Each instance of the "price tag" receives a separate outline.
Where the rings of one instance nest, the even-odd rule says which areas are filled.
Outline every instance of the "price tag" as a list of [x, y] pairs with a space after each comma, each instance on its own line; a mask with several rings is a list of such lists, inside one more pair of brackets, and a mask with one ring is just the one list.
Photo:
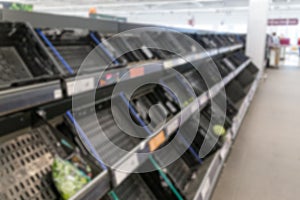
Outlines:
[[165, 142], [166, 138], [164, 132], [165, 131], [162, 131], [160, 132], [150, 140], [148, 144], [149, 144], [149, 148], [151, 152], [154, 151], [161, 145]]
[[114, 171], [115, 180], [117, 185], [119, 185], [129, 174], [130, 172], [132, 172], [138, 167], [140, 163], [139, 164], [138, 158], [136, 154], [132, 154], [125, 162], [123, 162], [119, 168], [123, 170], [125, 169], [129, 172], [129, 173], [125, 173], [126, 172], [120, 171]]
[[205, 95], [201, 95], [199, 101], [201, 102], [198, 104], [202, 105], [205, 104], [208, 100], [208, 95], [204, 94]]
[[132, 78], [142, 76], [144, 75], [144, 67], [136, 67], [138, 68], [134, 68], [130, 69], [129, 74], [130, 72], [130, 78]]
[[147, 143], [148, 142], [144, 141], [140, 143], [140, 149], [141, 151], [145, 150]]
[[220, 158], [223, 160], [225, 160], [225, 157], [227, 153], [227, 146], [223, 146], [223, 147], [220, 151]]
[[201, 192], [202, 199], [207, 199], [204, 197], [206, 197], [210, 187], [210, 181], [208, 177], [204, 182], [203, 184], [203, 188]]
[[243, 116], [246, 112], [248, 104], [249, 103], [245, 102], [242, 107], [241, 110], [241, 116]]
[[57, 89], [55, 90], [54, 91], [54, 99], [58, 99], [62, 98], [62, 90], [61, 89]]
[[[226, 156], [228, 153], [230, 146], [231, 141], [229, 140], [232, 140], [228, 138], [230, 137], [226, 137], [226, 141], [223, 146], [221, 150], [220, 151], [220, 158], [223, 160], [225, 160]], [[230, 136], [230, 134], [226, 135], [229, 136]]]
[[196, 112], [199, 106], [198, 107], [198, 102], [194, 102], [193, 104], [192, 102], [191, 109], [191, 113], [192, 113]]
[[219, 49], [220, 54], [221, 53], [224, 53], [226, 51], [224, 50], [226, 49], [223, 48]]
[[67, 95], [70, 96], [74, 94], [74, 89], [75, 81], [70, 81], [66, 83], [67, 91]]
[[205, 58], [209, 56], [207, 53], [204, 52], [199, 55], [200, 56], [200, 60], [201, 59]]
[[175, 60], [174, 61], [174, 66], [176, 66], [181, 65], [186, 63], [186, 62], [183, 58], [179, 58]]
[[178, 119], [173, 120], [169, 125], [168, 125], [166, 129], [166, 133], [168, 136], [172, 134], [178, 127], [179, 126], [179, 122]]
[[[253, 87], [250, 92], [249, 97], [250, 102], [253, 98], [255, 93], [255, 87]], [[254, 86], [256, 86], [255, 84]]]
[[193, 61], [198, 60], [202, 58], [202, 54], [195, 54], [194, 57]]
[[233, 74], [229, 74], [224, 80], [224, 85], [225, 85], [230, 82], [230, 81], [233, 77]]
[[163, 64], [165, 69], [168, 69], [173, 67], [173, 61], [171, 60], [167, 60], [166, 62], [165, 60]]
[[198, 54], [195, 54], [191, 56], [190, 59], [185, 59], [189, 61], [194, 61], [199, 59], [202, 57]]
[[107, 84], [105, 80], [100, 80], [99, 82], [99, 86], [105, 86]]
[[197, 55], [197, 59], [202, 59], [208, 57], [210, 54], [210, 52], [202, 52], [198, 54]]
[[251, 101], [253, 99], [254, 95], [254, 91], [252, 91], [249, 96], [249, 100]]
[[196, 59], [196, 55], [189, 55], [184, 58], [188, 61], [191, 61]]
[[69, 96], [91, 90], [95, 87], [94, 79], [92, 76], [91, 78], [81, 79], [82, 80], [71, 81], [67, 82], [67, 92], [68, 96]]
[[219, 84], [214, 86], [213, 86], [210, 91], [212, 97], [214, 97], [219, 91]]
[[118, 185], [124, 181], [122, 180], [125, 180], [130, 174], [131, 173], [127, 173], [122, 171], [115, 171], [114, 174], [116, 185]]
[[188, 59], [188, 61], [198, 60], [202, 57], [201, 56], [200, 54], [196, 54], [193, 59]]
[[235, 135], [236, 134], [237, 130], [237, 122], [233, 124], [232, 127], [232, 131]]
[[212, 50], [209, 52], [209, 56], [211, 56], [211, 57], [216, 55], [217, 53], [218, 55], [217, 51], [218, 53], [218, 50]]
[[230, 134], [229, 133], [226, 137], [228, 141], [231, 141], [232, 139], [232, 135]]

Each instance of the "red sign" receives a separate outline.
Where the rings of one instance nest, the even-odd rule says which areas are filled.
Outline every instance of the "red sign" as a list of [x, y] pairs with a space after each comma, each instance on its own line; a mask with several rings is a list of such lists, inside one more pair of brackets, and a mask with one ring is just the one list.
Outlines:
[[268, 21], [268, 25], [271, 26], [285, 26], [292, 25], [290, 26], [298, 25], [299, 23], [299, 22], [298, 18], [289, 18], [291, 19], [283, 18], [279, 18], [277, 19], [269, 19]]
[[290, 39], [288, 38], [280, 38], [280, 44], [283, 45], [290, 45]]
[[299, 24], [299, 20], [296, 18], [292, 19], [289, 19], [289, 24], [287, 25], [298, 25]]

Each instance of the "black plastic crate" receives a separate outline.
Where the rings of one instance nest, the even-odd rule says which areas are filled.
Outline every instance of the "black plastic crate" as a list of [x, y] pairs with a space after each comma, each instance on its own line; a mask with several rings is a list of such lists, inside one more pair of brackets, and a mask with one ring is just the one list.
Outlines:
[[223, 78], [227, 76], [231, 71], [232, 73], [232, 69], [228, 68], [224, 63], [222, 60], [218, 60], [220, 61], [216, 61], [216, 66], [217, 66], [220, 73]]
[[[52, 53], [60, 67], [64, 70], [65, 74], [70, 74], [77, 73], [80, 67], [84, 62], [84, 67], [80, 73], [83, 73], [97, 72], [106, 68], [106, 67], [110, 68], [119, 67], [120, 63], [115, 59], [113, 58], [111, 53], [100, 43], [100, 38], [92, 32], [88, 30], [76, 29], [42, 29], [44, 30], [37, 29], [37, 32], [48, 48], [48, 51]], [[85, 59], [88, 57], [90, 59]]]
[[[140, 174], [134, 173], [130, 174], [122, 183], [112, 190], [102, 199], [105, 200], [114, 200], [118, 199], [127, 200], [142, 200], [146, 199], [153, 200], [167, 199], [174, 200], [178, 199], [165, 181], [165, 179], [160, 175], [168, 176], [164, 172], [160, 171], [151, 171], [153, 172], [139, 173]], [[154, 164], [148, 160], [143, 164], [148, 166]]]
[[126, 42], [126, 37], [124, 36], [120, 36], [122, 37], [114, 37], [110, 39], [109, 37], [105, 44], [108, 45], [110, 49], [122, 58], [128, 61], [129, 62], [137, 62], [142, 61], [147, 59], [141, 50], [142, 49], [136, 49], [129, 44], [127, 40]]
[[[146, 125], [148, 125], [153, 130], [155, 130], [161, 126], [164, 118], [167, 120], [178, 113], [180, 110], [179, 106], [174, 98], [162, 86], [154, 84], [147, 84], [137, 89], [132, 96], [131, 100], [130, 100], [132, 104], [137, 112], [141, 117]], [[149, 110], [154, 104], [156, 107], [149, 112]], [[150, 112], [152, 115], [154, 116], [150, 116]]]
[[238, 51], [240, 52], [237, 52], [229, 56], [228, 59], [237, 66], [239, 66], [249, 59], [249, 57], [247, 57], [242, 51]]
[[1, 193], [1, 199], [27, 199], [31, 198], [42, 199], [57, 199], [58, 194], [52, 184], [49, 176], [47, 177], [51, 170], [50, 168], [53, 160], [53, 156], [43, 138], [46, 137], [50, 139], [48, 134], [49, 130], [48, 126], [43, 126], [36, 129], [25, 131], [20, 135], [16, 136], [12, 139], [1, 142], [1, 162], [2, 168], [1, 172], [2, 176]]
[[[214, 97], [213, 102], [218, 106], [222, 108], [225, 107], [226, 109], [226, 116], [232, 121], [233, 118], [237, 115], [238, 111], [237, 107], [234, 104], [229, 98], [227, 98], [224, 96], [225, 94], [220, 93]], [[227, 100], [224, 100], [225, 99]]]
[[152, 59], [154, 58], [154, 54], [152, 53], [151, 49], [147, 49], [145, 44], [143, 43], [142, 38], [141, 38], [137, 36], [131, 36], [133, 35], [125, 37], [124, 38], [124, 39], [127, 43], [129, 46], [131, 51], [135, 51], [138, 55], [139, 59], [143, 60], [147, 60]]
[[198, 71], [194, 69], [193, 69], [189, 71], [184, 73], [183, 75], [186, 79], [193, 89], [196, 95], [199, 96], [203, 93], [208, 90], [208, 88], [205, 82], [205, 81]]
[[[167, 173], [172, 180], [173, 182], [180, 191], [183, 191], [188, 182], [191, 177], [193, 172], [190, 168], [185, 162], [182, 158], [179, 158], [171, 164], [166, 167], [166, 169]], [[169, 151], [164, 151], [164, 153], [160, 153], [159, 156], [155, 156], [155, 158], [159, 164], [160, 166], [164, 166], [169, 162], [169, 158], [172, 157], [177, 156], [178, 153], [175, 148], [173, 148]]]
[[116, 188], [112, 191], [114, 195], [110, 195], [110, 199], [115, 199], [111, 197], [115, 195], [118, 198], [118, 199], [127, 200], [155, 200], [157, 199], [148, 186], [144, 181], [139, 174], [132, 174], [127, 178]]
[[160, 44], [157, 43], [152, 36], [153, 34], [153, 32], [148, 31], [140, 33], [140, 37], [143, 42], [147, 47], [152, 47], [148, 49], [153, 53], [154, 58], [159, 59], [167, 59], [172, 57], [173, 55], [173, 53], [167, 51], [160, 48], [159, 47]]
[[196, 39], [199, 43], [204, 49], [214, 49], [219, 47], [217, 43], [212, 39], [211, 35], [198, 35], [197, 34]]
[[191, 88], [188, 84], [188, 83], [184, 78], [184, 77], [178, 74], [161, 79], [161, 81], [160, 81], [164, 87], [164, 88], [169, 94], [169, 95], [173, 96], [173, 98], [177, 103], [178, 105], [182, 105], [182, 108], [187, 106], [188, 105], [193, 101], [194, 101], [197, 96], [195, 95], [194, 94], [193, 88]]
[[55, 62], [42, 44], [34, 31], [28, 24], [20, 23], [0, 22], [0, 27], [0, 87], [8, 86], [15, 83], [33, 80], [42, 77], [52, 77], [62, 73], [62, 71]]
[[251, 62], [247, 68], [253, 75], [254, 73], [254, 75], [258, 73], [259, 69]]
[[197, 42], [192, 40], [191, 40], [189, 35], [180, 33], [173, 33], [174, 37], [182, 47], [185, 51], [185, 53], [190, 53], [188, 54], [196, 53], [197, 49], [198, 49], [199, 52], [199, 48], [196, 47]]
[[228, 117], [226, 113], [227, 109], [226, 106], [224, 112], [218, 104], [214, 103], [213, 107], [212, 108], [212, 103], [210, 103], [203, 109], [201, 114], [207, 118], [210, 122], [213, 114], [214, 120], [214, 123], [219, 123], [218, 125], [224, 126], [225, 129], [228, 129], [232, 124], [232, 119]]
[[240, 66], [236, 63], [232, 62], [229, 58], [230, 57], [226, 57], [224, 58], [223, 58], [221, 62], [225, 65], [225, 67], [229, 69], [231, 71], [233, 71], [238, 67]]
[[179, 41], [175, 40], [177, 39], [173, 37], [172, 32], [165, 31], [158, 33], [159, 32], [154, 32], [151, 36], [154, 41], [163, 49], [169, 51], [170, 51], [175, 54], [185, 54], [187, 53], [185, 49], [180, 45]]
[[[198, 124], [192, 118], [182, 126], [179, 133], [181, 137], [175, 138], [170, 138], [168, 144], [173, 146], [169, 151], [160, 153], [155, 155], [154, 157], [157, 162], [160, 166], [166, 166], [163, 170], [172, 182], [178, 192], [179, 192], [183, 199], [189, 199], [191, 191], [198, 188], [201, 181], [201, 177], [199, 171], [202, 167], [203, 161], [198, 155], [200, 148], [203, 144], [205, 136], [207, 138], [206, 145], [208, 144], [212, 146], [212, 151], [203, 159], [205, 159], [210, 155], [214, 153], [218, 148], [209, 137], [207, 133], [202, 132], [201, 133], [199, 129], [190, 146], [183, 140], [187, 137], [192, 137], [190, 131], [192, 126], [197, 126]], [[166, 164], [170, 163], [170, 157], [178, 156], [182, 151], [184, 147], [187, 150], [176, 160], [168, 165]], [[191, 148], [194, 151], [191, 154]], [[172, 141], [172, 143], [169, 142]]]
[[243, 87], [245, 88], [246, 87], [253, 82], [255, 78], [253, 74], [248, 70], [248, 67], [246, 68], [241, 72], [240, 73], [236, 78], [236, 79], [242, 86]]
[[[164, 199], [177, 200], [183, 197], [182, 196], [179, 190], [172, 184], [170, 179], [169, 179], [167, 174], [161, 169], [157, 169], [157, 170], [150, 172], [144, 173], [140, 173], [140, 175], [144, 181], [150, 189], [156, 198], [157, 200]], [[141, 166], [143, 169], [143, 165], [150, 166], [148, 165], [153, 165], [153, 160], [158, 166], [158, 164], [153, 157], [151, 162], [149, 159]], [[170, 181], [167, 184], [166, 180]], [[181, 196], [178, 198], [179, 194]]]
[[213, 60], [209, 59], [205, 61], [197, 66], [196, 65], [197, 70], [203, 78], [205, 81], [205, 82], [209, 89], [210, 88], [214, 85], [222, 81], [222, 77], [218, 70], [218, 69], [213, 62]]
[[222, 38], [220, 35], [212, 35], [212, 37], [215, 43], [217, 43], [218, 47], [224, 47], [229, 45], [227, 41], [223, 39]]
[[241, 85], [238, 81], [234, 80], [230, 82], [225, 88], [227, 97], [234, 103], [238, 103], [238, 101], [242, 100], [246, 95], [246, 94], [243, 87]]
[[[54, 200], [61, 199], [59, 193], [55, 188], [51, 173], [51, 167], [55, 156], [58, 155], [65, 160], [72, 152], [69, 148], [74, 146], [67, 138], [47, 123], [35, 116], [36, 121], [29, 120], [28, 115], [22, 115], [20, 119], [32, 124], [33, 125], [27, 124], [24, 128], [15, 130], [7, 133], [0, 138], [0, 159], [1, 163], [0, 172], [1, 176], [0, 189], [0, 200], [11, 199], [52, 199]], [[85, 160], [92, 170], [93, 177], [94, 177], [103, 171], [99, 167], [95, 165], [93, 160], [85, 156]], [[86, 188], [86, 184], [82, 190]], [[1, 123], [6, 121], [1, 120]]]
[[[97, 158], [97, 156], [103, 160], [105, 164], [111, 166], [121, 159], [128, 152], [134, 148], [141, 140], [140, 138], [146, 138], [149, 134], [145, 131], [136, 130], [133, 124], [137, 124], [137, 120], [132, 116], [127, 116], [125, 111], [128, 111], [128, 106], [121, 96], [117, 96], [112, 98], [114, 103], [111, 107], [111, 99], [106, 99], [96, 102], [96, 105], [88, 106], [84, 105], [73, 113], [67, 112], [65, 119], [67, 124], [72, 128], [74, 136], [79, 139], [81, 143], [91, 154]], [[93, 120], [91, 113], [95, 108], [98, 121]], [[118, 150], [117, 148], [111, 149], [107, 139], [123, 151]], [[130, 130], [136, 137], [132, 136], [120, 129], [125, 127], [126, 130]], [[80, 124], [82, 132], [77, 131], [74, 123]], [[100, 125], [103, 132], [103, 134], [98, 133], [96, 127]], [[122, 123], [118, 125], [115, 120]], [[112, 109], [115, 113], [115, 115], [112, 114]], [[75, 115], [76, 123], [73, 117]], [[114, 119], [114, 117], [118, 117], [118, 119]], [[99, 155], [94, 155], [96, 153]]]
[[[200, 126], [198, 130], [197, 140], [196, 143], [193, 143], [195, 150], [200, 151], [201, 144], [202, 145], [207, 145], [204, 147], [214, 150], [210, 153], [212, 153], [217, 149], [221, 147], [223, 143], [222, 138], [222, 136], [220, 136], [215, 132], [214, 127], [216, 125], [220, 126], [219, 125], [223, 126], [222, 124], [218, 124], [218, 120], [217, 120], [211, 123], [211, 117], [208, 116], [211, 115], [204, 110], [200, 113]], [[203, 142], [203, 138], [201, 137], [204, 137], [207, 142], [203, 144], [200, 143]], [[205, 108], [208, 109], [210, 108], [210, 105], [209, 105]], [[202, 157], [205, 155], [201, 155]]]

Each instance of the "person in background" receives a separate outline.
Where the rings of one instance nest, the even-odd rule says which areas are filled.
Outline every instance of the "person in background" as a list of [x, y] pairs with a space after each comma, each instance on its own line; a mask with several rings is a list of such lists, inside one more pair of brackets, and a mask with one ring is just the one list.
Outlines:
[[273, 31], [272, 35], [269, 40], [269, 46], [271, 54], [271, 56], [273, 51], [273, 58], [272, 55], [270, 59], [275, 59], [275, 62], [271, 62], [275, 64], [274, 68], [275, 67], [278, 67], [280, 59], [280, 40], [275, 31], [274, 33]]
[[274, 47], [278, 47], [280, 43], [279, 37], [277, 36], [276, 32], [273, 32], [271, 38], [272, 46]]

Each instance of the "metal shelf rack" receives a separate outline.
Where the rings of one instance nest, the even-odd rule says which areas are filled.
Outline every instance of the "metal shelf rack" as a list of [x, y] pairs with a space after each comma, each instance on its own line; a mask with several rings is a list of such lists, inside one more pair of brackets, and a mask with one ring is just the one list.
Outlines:
[[[152, 60], [145, 62], [130, 63], [127, 67], [105, 71], [102, 79], [98, 80], [96, 73], [92, 74], [86, 74], [78, 77], [81, 88], [75, 92], [74, 88], [75, 80], [75, 76], [62, 76], [55, 80], [50, 80], [44, 83], [36, 83], [28, 86], [21, 86], [7, 90], [0, 91], [0, 115], [3, 116], [26, 109], [32, 109], [33, 113], [42, 105], [67, 100], [74, 95], [81, 95], [92, 90], [111, 86], [118, 82], [124, 74], [130, 74], [123, 81], [138, 78], [185, 65], [191, 62], [203, 60], [210, 57], [215, 57], [230, 53], [244, 48], [244, 44], [240, 43], [231, 46], [212, 49], [203, 52], [186, 55], [184, 58], [175, 58], [164, 60]], [[225, 77], [222, 81], [216, 84], [206, 92], [202, 94], [189, 104], [179, 113], [147, 138], [143, 140], [132, 150], [117, 162], [116, 162], [112, 168], [96, 177], [71, 199], [95, 198], [88, 195], [94, 190], [96, 185], [100, 185], [97, 198], [102, 198], [107, 192], [108, 188], [112, 189], [120, 185], [130, 174], [121, 172], [113, 169], [120, 168], [127, 168], [129, 172], [132, 172], [143, 164], [150, 158], [146, 157], [137, 157], [134, 153], [147, 151], [152, 142], [159, 136], [163, 135], [164, 140], [160, 140], [153, 151], [170, 138], [182, 123], [186, 122], [195, 112], [205, 107], [209, 102], [213, 98], [228, 84], [240, 74], [251, 62], [250, 58]], [[204, 163], [197, 172], [199, 176], [198, 182], [200, 183], [195, 195], [190, 199], [199, 200], [204, 200], [209, 199], [229, 153], [234, 140], [237, 134], [248, 108], [257, 88], [262, 74], [261, 70], [256, 77], [241, 105], [230, 130], [225, 139], [222, 147], [208, 159]], [[75, 17], [70, 17], [47, 14], [22, 12], [18, 11], [0, 10], [0, 20], [17, 21], [25, 21], [30, 22], [35, 28], [80, 28], [93, 30], [111, 34], [127, 30], [132, 28], [145, 27], [148, 25], [128, 23], [124, 23], [92, 19]], [[201, 31], [195, 30], [179, 30], [183, 32], [201, 33]], [[31, 97], [29, 101], [27, 97]]]
[[247, 95], [244, 99], [242, 103], [239, 111], [230, 130], [228, 135], [226, 137], [225, 142], [222, 148], [215, 154], [213, 159], [210, 164], [200, 185], [195, 196], [194, 196], [193, 200], [207, 200], [211, 198], [212, 193], [225, 162], [229, 154], [231, 147], [241, 125], [252, 100], [256, 91], [262, 75], [262, 70], [256, 77], [255, 81], [253, 82], [249, 91]]

